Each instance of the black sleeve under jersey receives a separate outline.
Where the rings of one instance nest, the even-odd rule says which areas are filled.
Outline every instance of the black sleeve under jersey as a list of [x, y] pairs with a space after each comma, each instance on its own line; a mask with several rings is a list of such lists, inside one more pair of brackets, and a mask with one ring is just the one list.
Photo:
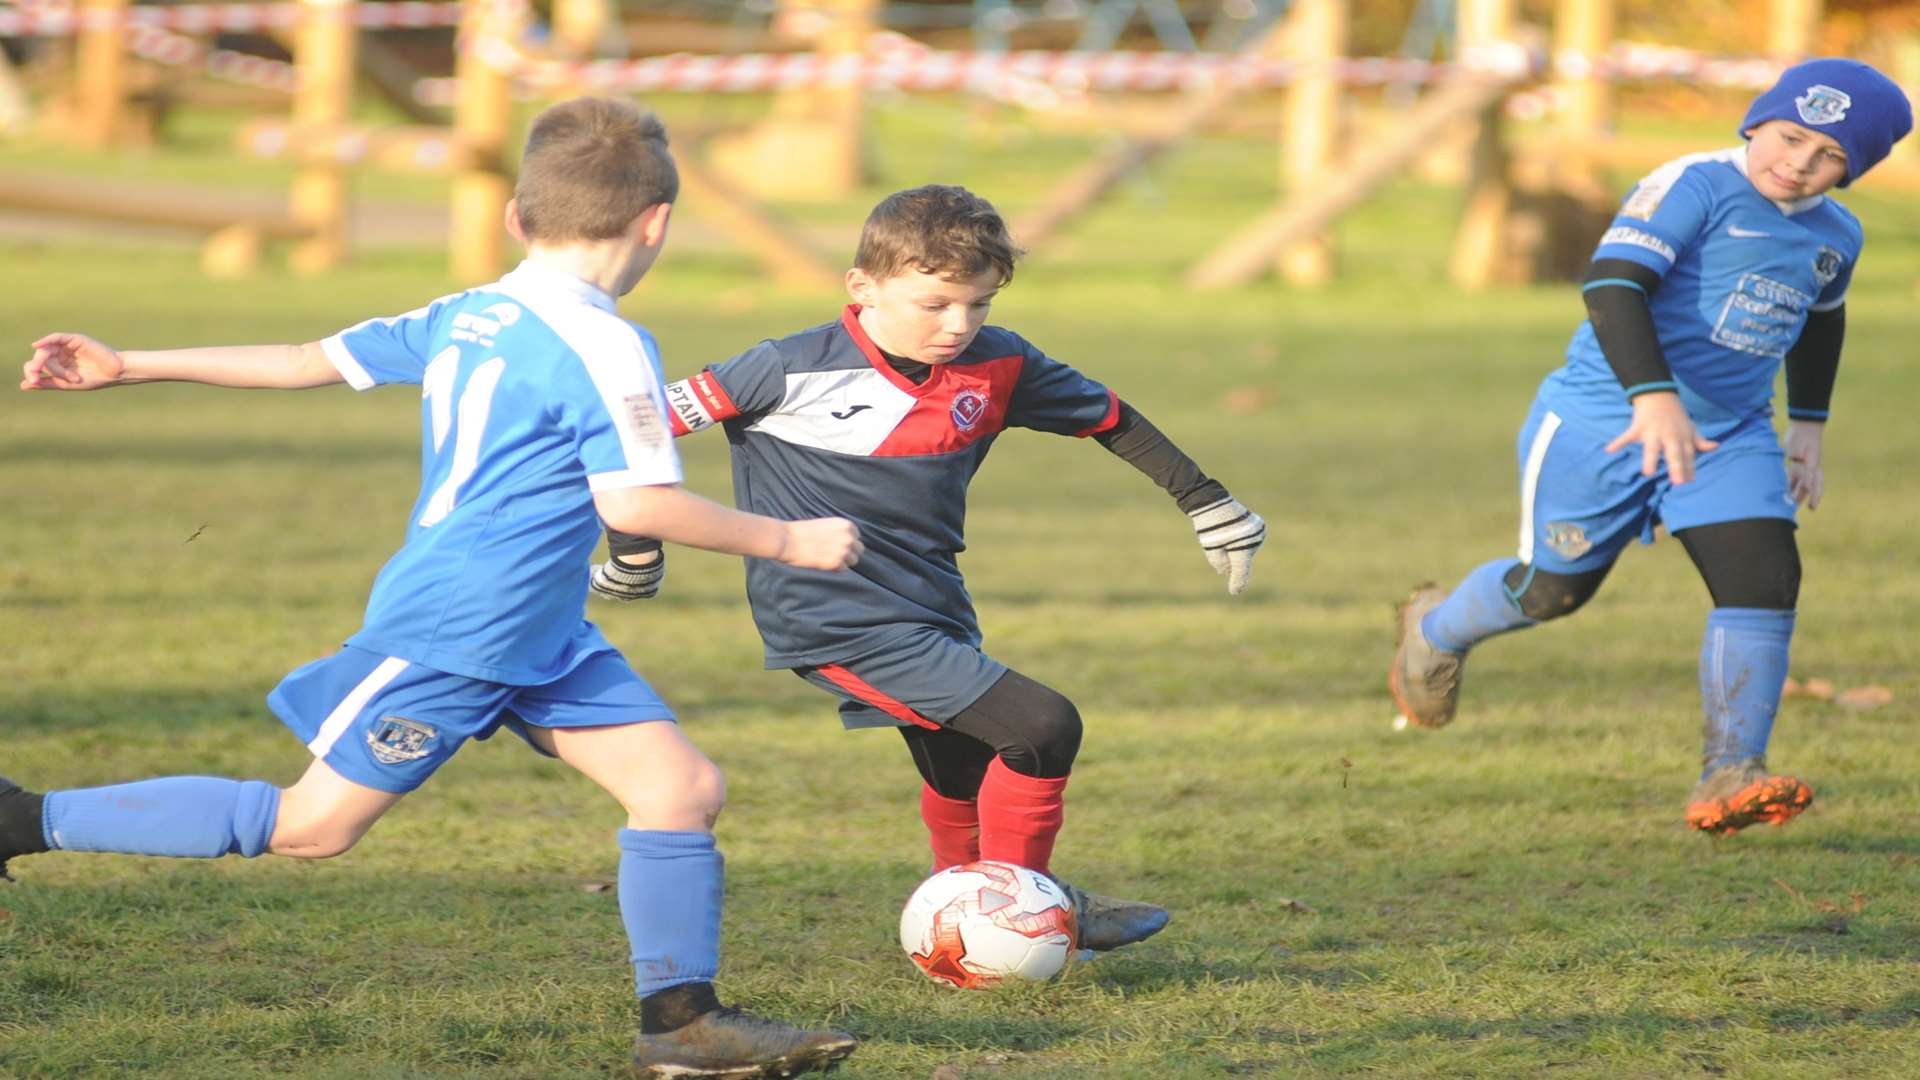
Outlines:
[[1641, 264], [1623, 259], [1595, 259], [1582, 289], [1590, 323], [1602, 352], [1629, 398], [1653, 391], [1674, 391], [1678, 388], [1658, 340], [1648, 299], [1661, 282], [1658, 274]]
[[656, 539], [628, 534], [607, 527], [606, 532], [610, 555], [625, 561], [631, 557], [661, 551], [663, 543]]
[[1828, 417], [1832, 390], [1835, 384], [1845, 330], [1845, 304], [1830, 310], [1810, 312], [1800, 336], [1785, 358], [1785, 375], [1788, 416], [1797, 420], [1825, 421]]
[[1224, 485], [1207, 477], [1197, 464], [1143, 416], [1123, 400], [1119, 402], [1117, 421], [1112, 428], [1092, 436], [1102, 445], [1152, 479], [1175, 499], [1182, 510], [1188, 512], [1228, 498]]

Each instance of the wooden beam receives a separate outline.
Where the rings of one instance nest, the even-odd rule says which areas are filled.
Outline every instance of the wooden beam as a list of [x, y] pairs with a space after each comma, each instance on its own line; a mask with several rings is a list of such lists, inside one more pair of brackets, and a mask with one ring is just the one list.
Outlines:
[[1819, 52], [1819, 29], [1823, 16], [1823, 0], [1771, 0], [1767, 45], [1768, 55], [1784, 63], [1793, 63]]
[[1313, 186], [1267, 212], [1196, 265], [1186, 277], [1187, 285], [1201, 290], [1243, 284], [1268, 270], [1277, 251], [1324, 230], [1341, 214], [1366, 200], [1411, 164], [1439, 134], [1504, 98], [1517, 80], [1470, 74], [1458, 75], [1428, 93], [1387, 139], [1371, 142], [1349, 159], [1341, 170], [1340, 183]]
[[690, 210], [719, 229], [771, 271], [776, 283], [792, 288], [821, 291], [839, 288], [844, 276], [798, 239], [780, 220], [709, 171], [702, 160], [703, 139], [695, 138], [676, 160], [683, 197]]

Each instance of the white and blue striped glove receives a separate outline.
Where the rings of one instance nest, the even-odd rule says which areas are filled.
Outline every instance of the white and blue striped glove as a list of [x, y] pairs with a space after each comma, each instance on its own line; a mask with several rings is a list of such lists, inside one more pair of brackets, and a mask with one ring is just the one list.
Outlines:
[[1228, 592], [1235, 595], [1244, 592], [1250, 579], [1252, 560], [1266, 538], [1266, 528], [1263, 518], [1230, 496], [1189, 512], [1204, 555], [1216, 573], [1229, 575]]
[[620, 555], [613, 555], [596, 567], [590, 580], [590, 587], [593, 593], [601, 597], [618, 601], [629, 601], [654, 598], [658, 592], [665, 573], [664, 551], [655, 546], [656, 557], [650, 562], [639, 564], [624, 561]]

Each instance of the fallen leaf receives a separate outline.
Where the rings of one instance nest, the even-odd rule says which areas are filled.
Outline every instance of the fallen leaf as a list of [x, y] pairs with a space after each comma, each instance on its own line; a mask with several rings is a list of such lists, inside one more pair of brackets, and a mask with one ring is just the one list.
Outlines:
[[580, 887], [582, 891], [595, 894], [613, 891], [616, 887], [616, 883], [605, 881], [583, 882]]
[[1315, 909], [1297, 899], [1283, 897], [1279, 898], [1281, 910], [1304, 914], [1316, 914]]
[[1835, 696], [1835, 686], [1829, 679], [1815, 677], [1805, 681], [1805, 689], [1808, 696], [1820, 701], [1829, 701]]
[[1894, 696], [1889, 688], [1877, 684], [1850, 688], [1835, 695], [1833, 699], [1834, 704], [1853, 710], [1863, 711], [1882, 707], [1892, 702]]
[[1269, 407], [1275, 401], [1275, 395], [1266, 388], [1254, 386], [1241, 386], [1228, 391], [1223, 397], [1221, 403], [1222, 412], [1232, 415], [1245, 415], [1259, 412]]

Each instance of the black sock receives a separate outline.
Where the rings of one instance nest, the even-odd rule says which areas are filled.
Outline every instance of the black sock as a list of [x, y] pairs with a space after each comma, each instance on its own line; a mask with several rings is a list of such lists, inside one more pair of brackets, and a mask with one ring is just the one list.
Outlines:
[[711, 983], [703, 981], [676, 985], [650, 994], [641, 999], [641, 1033], [646, 1034], [659, 1034], [675, 1030], [682, 1027], [708, 1012], [721, 1007]]
[[29, 792], [5, 782], [0, 782], [0, 828], [0, 862], [16, 855], [35, 854], [50, 850], [44, 839], [43, 822], [43, 807], [44, 795]]

